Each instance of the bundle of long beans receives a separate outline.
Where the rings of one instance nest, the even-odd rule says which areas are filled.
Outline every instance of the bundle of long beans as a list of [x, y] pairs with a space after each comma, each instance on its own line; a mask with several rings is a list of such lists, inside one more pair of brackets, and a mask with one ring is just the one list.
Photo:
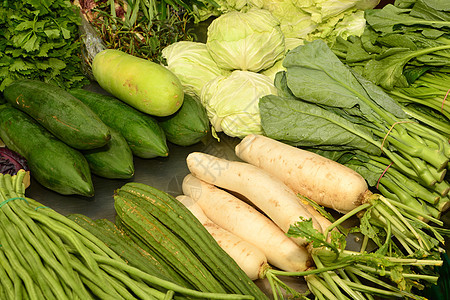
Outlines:
[[183, 298], [187, 296], [198, 298], [221, 299], [252, 299], [248, 295], [205, 293], [185, 288], [142, 271], [129, 265], [99, 239], [73, 221], [66, 217], [32, 199], [25, 197], [24, 170], [20, 170], [16, 175], [0, 174], [0, 299], [147, 299], [171, 299], [175, 296]]

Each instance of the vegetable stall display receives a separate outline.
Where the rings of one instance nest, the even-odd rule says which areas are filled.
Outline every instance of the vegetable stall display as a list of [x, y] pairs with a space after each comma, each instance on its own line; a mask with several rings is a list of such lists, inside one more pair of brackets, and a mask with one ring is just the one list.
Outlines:
[[[0, 138], [6, 146], [0, 154], [4, 174], [0, 176], [1, 298], [172, 299], [365, 299], [386, 298], [426, 299], [431, 291], [446, 295], [448, 262], [445, 241], [450, 234], [441, 218], [450, 205], [448, 175], [450, 154], [447, 107], [448, 51], [448, 8], [437, 0], [398, 0], [382, 9], [372, 9], [379, 1], [312, 1], [301, 3], [286, 1], [149, 1], [118, 1], [77, 1], [47, 4], [5, 2], [0, 10], [8, 26], [0, 45], [1, 78]], [[43, 39], [55, 41], [62, 35], [68, 44], [51, 48], [67, 51], [78, 48], [76, 68], [61, 68], [38, 78], [30, 71], [30, 58], [41, 70], [52, 71], [39, 58], [45, 57]], [[41, 203], [25, 196], [25, 188], [30, 184], [28, 175], [46, 189], [67, 197], [63, 211], [73, 210], [69, 198], [91, 208], [86, 214], [69, 212], [66, 217], [45, 206], [48, 197]], [[117, 188], [106, 198], [115, 216], [108, 220], [88, 217], [103, 209], [93, 187], [100, 177]], [[203, 21], [209, 18], [206, 39], [201, 42], [192, 37], [186, 20]], [[49, 21], [58, 8], [62, 16], [78, 6], [82, 9], [75, 9], [66, 22], [59, 21], [60, 36]], [[178, 163], [183, 173], [163, 170], [165, 163]], [[81, 35], [67, 31], [71, 20], [80, 28]], [[13, 30], [27, 35], [21, 43], [10, 35]], [[81, 89], [85, 76], [96, 82]], [[156, 177], [165, 181], [161, 189], [154, 187]], [[229, 137], [238, 144], [224, 150]], [[28, 8], [19, 14], [13, 11], [20, 6]], [[349, 245], [356, 235], [358, 247]], [[34, 10], [35, 20], [26, 20]], [[83, 78], [74, 74], [83, 68]]]
[[205, 16], [217, 16], [208, 24], [205, 42], [191, 41], [178, 41], [162, 49], [163, 63], [179, 77], [185, 92], [198, 97], [207, 109], [213, 133], [223, 131], [227, 135], [241, 138], [250, 133], [261, 134], [261, 124], [257, 104], [260, 97], [274, 93], [273, 80], [275, 74], [284, 69], [281, 63], [287, 52], [306, 41], [321, 38], [333, 45], [336, 35], [345, 38], [349, 35], [359, 36], [363, 32], [365, 21], [363, 14], [364, 10], [375, 6], [379, 1], [348, 1], [344, 3], [333, 1], [299, 3], [288, 1], [252, 1], [236, 3], [229, 1], [218, 1], [218, 7], [207, 6], [198, 10], [199, 14]]

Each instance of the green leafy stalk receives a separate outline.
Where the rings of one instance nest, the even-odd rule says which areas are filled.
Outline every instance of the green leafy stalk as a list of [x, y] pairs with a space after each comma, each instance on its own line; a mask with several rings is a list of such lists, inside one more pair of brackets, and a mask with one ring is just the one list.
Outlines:
[[[334, 222], [335, 225], [341, 223], [351, 217], [364, 213], [360, 218], [361, 222], [359, 228], [363, 234], [374, 240], [380, 246], [374, 253], [368, 253], [345, 250], [345, 241], [342, 234], [332, 231], [331, 240], [326, 240], [324, 235], [313, 228], [310, 220], [303, 220], [290, 227], [287, 236], [304, 238], [311, 242], [309, 249], [317, 268], [313, 273], [305, 273], [304, 275], [318, 274], [321, 269], [325, 272], [330, 272], [333, 266], [344, 266], [336, 270], [344, 269], [355, 265], [374, 276], [387, 276], [396, 282], [401, 282], [405, 284], [412, 279], [429, 283], [434, 283], [437, 279], [436, 274], [420, 274], [421, 270], [434, 266], [441, 266], [443, 261], [435, 258], [440, 251], [438, 245], [442, 238], [433, 227], [408, 213], [398, 209], [391, 201], [380, 195], [374, 194], [362, 209], [356, 209], [346, 214]], [[422, 227], [434, 232], [438, 240], [431, 238], [428, 234], [423, 232]], [[394, 240], [398, 241], [403, 246], [403, 250], [397, 247]], [[423, 255], [428, 255], [429, 259], [423, 259]], [[331, 278], [324, 278], [328, 283]], [[400, 274], [397, 269], [401, 267]]]

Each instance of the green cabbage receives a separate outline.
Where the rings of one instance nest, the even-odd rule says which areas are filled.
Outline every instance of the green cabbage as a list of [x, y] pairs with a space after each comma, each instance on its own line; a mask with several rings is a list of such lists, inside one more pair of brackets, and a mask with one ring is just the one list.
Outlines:
[[[249, 11], [252, 7], [267, 10], [280, 22], [280, 28], [286, 38], [298, 38], [306, 40], [312, 40], [316, 38], [322, 38], [330, 41], [338, 35], [359, 35], [361, 31], [360, 27], [362, 23], [362, 11], [376, 7], [380, 0], [271, 0], [218, 0], [219, 8], [206, 8], [206, 12], [211, 9], [215, 11], [209, 15], [219, 16], [232, 10], [245, 12]], [[355, 14], [355, 16], [349, 18], [350, 14]], [[345, 31], [344, 28], [347, 24], [349, 26]], [[202, 14], [208, 14], [203, 10]], [[334, 31], [335, 27], [338, 31]]]
[[278, 20], [267, 10], [253, 8], [246, 12], [233, 11], [222, 15], [213, 21], [208, 28], [206, 46], [211, 56], [220, 68], [228, 70], [241, 70], [258, 72], [259, 71], [273, 66], [275, 62], [283, 58], [285, 51], [284, 36], [280, 28]]
[[[286, 70], [283, 66], [283, 60], [279, 60], [271, 67], [267, 69], [260, 72], [258, 73], [260, 73], [267, 76], [274, 82], [276, 74], [281, 71], [285, 71]], [[286, 52], [304, 44], [304, 40], [295, 38], [286, 38], [285, 40]]]
[[364, 17], [364, 11], [360, 10], [361, 11], [349, 12], [344, 12], [339, 15], [329, 19], [318, 27], [316, 31], [312, 33], [308, 36], [307, 40], [311, 41], [317, 39], [321, 39], [328, 43], [331, 47], [335, 43], [337, 35], [338, 36], [345, 39], [352, 35], [357, 36], [361, 36], [364, 31], [366, 25], [366, 21]]
[[271, 79], [264, 75], [254, 72], [237, 70], [226, 76], [219, 76], [209, 82], [203, 87], [200, 99], [207, 111], [208, 117], [212, 126], [213, 132], [223, 132], [229, 136], [241, 138], [249, 134], [262, 134], [258, 104], [261, 97], [270, 94], [277, 94], [277, 91]]
[[280, 27], [286, 39], [287, 38], [303, 38], [316, 29], [317, 23], [311, 18], [311, 14], [301, 8], [304, 7], [309, 7], [314, 1], [294, 1], [272, 0], [265, 0], [262, 8], [270, 11], [280, 22]]
[[210, 55], [204, 43], [185, 41], [181, 41], [171, 44], [162, 50], [162, 55], [167, 64], [167, 68], [175, 74], [180, 80], [184, 88], [185, 93], [199, 97], [202, 88], [204, 84], [220, 75], [223, 75], [228, 72], [220, 69]]

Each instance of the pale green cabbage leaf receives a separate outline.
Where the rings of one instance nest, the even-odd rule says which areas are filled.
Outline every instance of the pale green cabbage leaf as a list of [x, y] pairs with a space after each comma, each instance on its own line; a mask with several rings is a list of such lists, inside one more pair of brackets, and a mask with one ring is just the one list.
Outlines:
[[275, 62], [283, 58], [285, 51], [284, 36], [279, 25], [279, 21], [268, 11], [263, 9], [253, 8], [246, 12], [233, 11], [223, 15], [212, 21], [208, 28], [206, 46], [211, 56], [220, 68], [228, 70], [237, 70], [252, 71], [256, 72], [273, 66]]
[[330, 47], [334, 44], [338, 36], [346, 40], [350, 35], [357, 36], [361, 36], [363, 32], [366, 25], [366, 21], [364, 17], [364, 11], [360, 10], [356, 11], [348, 11], [344, 12], [337, 16], [330, 18], [325, 22], [321, 23], [314, 32], [310, 33], [305, 40], [312, 41], [316, 39], [321, 39], [325, 41]]
[[[312, 40], [316, 38], [323, 38], [330, 42], [336, 35], [359, 35], [361, 31], [359, 27], [362, 23], [361, 14], [362, 11], [376, 7], [380, 0], [273, 0], [218, 0], [219, 8], [214, 8], [214, 13], [210, 14], [216, 16], [235, 10], [238, 11], [247, 11], [253, 7], [260, 8], [267, 10], [280, 22], [280, 27], [283, 33], [286, 38], [298, 38], [308, 40]], [[352, 18], [348, 19], [349, 14], [357, 14]], [[346, 25], [350, 26], [346, 30], [342, 30]], [[205, 8], [206, 11], [211, 8]], [[336, 27], [337, 31], [333, 31]], [[235, 4], [240, 2], [240, 5]]]
[[180, 80], [184, 88], [185, 93], [199, 97], [202, 89], [205, 84], [218, 76], [230, 73], [227, 71], [220, 69], [210, 55], [204, 43], [188, 41], [180, 41], [167, 46], [162, 51], [162, 57], [166, 60], [167, 68], [175, 74]]
[[[259, 72], [260, 73], [269, 77], [272, 81], [273, 82], [275, 81], [275, 77], [278, 72], [287, 70], [283, 67], [283, 60], [278, 60], [273, 66], [269, 68]], [[303, 39], [293, 38], [286, 38], [285, 41], [286, 52], [304, 44], [304, 40]]]
[[271, 94], [277, 94], [277, 90], [269, 77], [255, 72], [235, 70], [228, 76], [219, 76], [209, 82], [203, 87], [200, 99], [207, 111], [208, 117], [212, 126], [213, 132], [223, 132], [228, 136], [241, 138], [249, 134], [262, 134], [262, 130], [258, 104], [260, 97]]

